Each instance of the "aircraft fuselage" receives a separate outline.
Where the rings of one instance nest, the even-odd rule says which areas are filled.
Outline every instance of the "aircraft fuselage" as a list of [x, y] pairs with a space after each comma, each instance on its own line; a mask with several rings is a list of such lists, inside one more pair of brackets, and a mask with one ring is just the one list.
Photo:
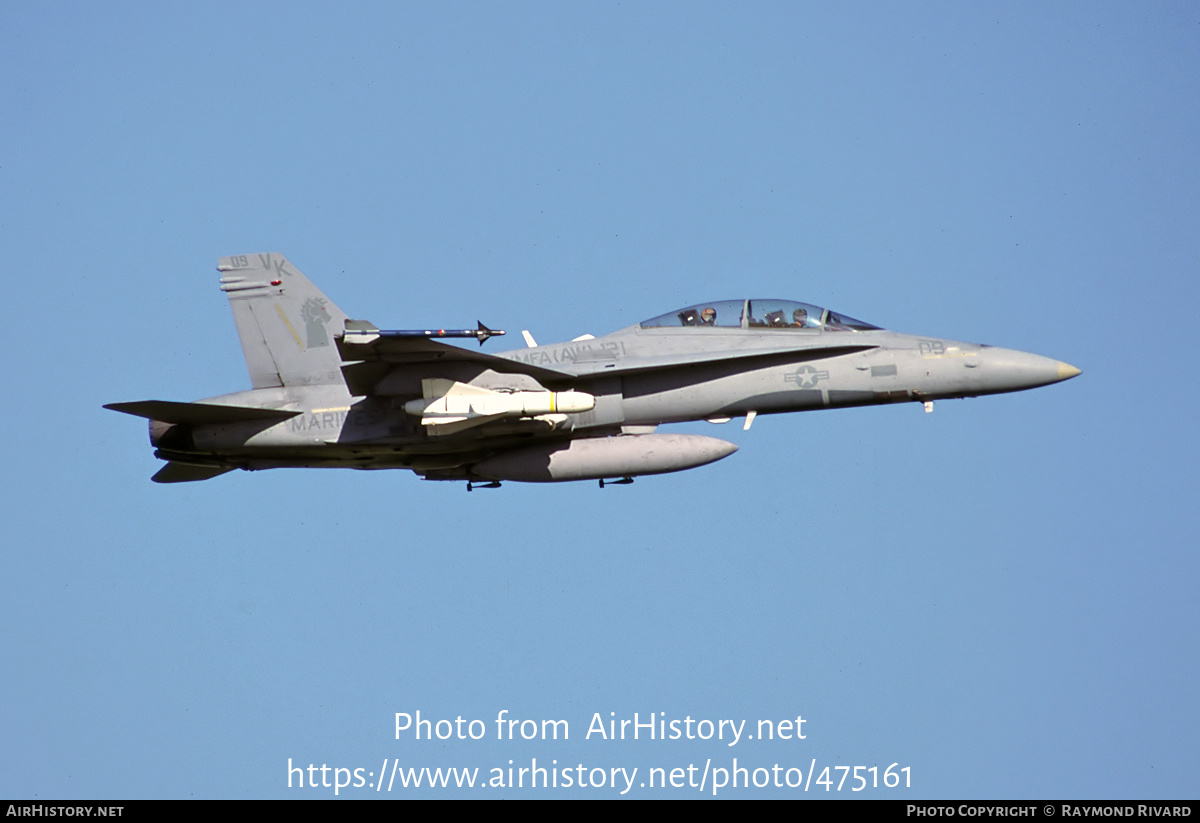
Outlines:
[[[501, 357], [535, 365], [570, 366], [578, 371], [572, 386], [597, 398], [594, 409], [572, 415], [556, 430], [564, 434], [610, 433], [623, 427], [652, 427], [658, 424], [905, 402], [921, 402], [1024, 390], [1064, 380], [1079, 371], [1052, 359], [1009, 349], [881, 331], [857, 332], [845, 345], [863, 349], [825, 357], [790, 348], [757, 353], [752, 359], [724, 359], [608, 376], [604, 366], [616, 367], [645, 348], [661, 356], [662, 346], [640, 339], [645, 330], [623, 330], [605, 338], [497, 353]], [[503, 422], [480, 427], [477, 435], [489, 443], [476, 448], [467, 438], [445, 443], [423, 431], [409, 412], [378, 397], [352, 397], [344, 386], [328, 385], [250, 390], [198, 402], [298, 411], [296, 416], [269, 426], [250, 421], [190, 427], [189, 453], [234, 462], [247, 468], [287, 466], [438, 467], [454, 461], [431, 459], [430, 455], [495, 450], [498, 436], [504, 445], [522, 440], [528, 422]], [[761, 344], [761, 332], [734, 329], [719, 345], [737, 344], [727, 338], [740, 336]], [[156, 442], [167, 456], [183, 454], [166, 442]]]
[[715, 461], [737, 449], [733, 443], [702, 435], [653, 433], [662, 423], [743, 418], [747, 429], [758, 415], [904, 402], [921, 403], [1034, 388], [1074, 377], [1080, 370], [1059, 361], [1013, 350], [893, 332], [811, 304], [775, 299], [724, 300], [685, 307], [598, 338], [588, 336], [552, 345], [530, 347], [493, 354], [446, 344], [442, 338], [472, 338], [481, 343], [503, 332], [478, 324], [476, 329], [381, 330], [364, 320], [352, 320], [279, 254], [224, 257], [218, 262], [254, 389], [189, 403], [154, 400], [111, 404], [107, 408], [150, 419], [151, 441], [167, 464], [153, 479], [165, 483], [204, 479], [235, 469], [294, 467], [408, 468], [429, 479], [483, 481], [542, 481], [619, 478], [681, 470]]

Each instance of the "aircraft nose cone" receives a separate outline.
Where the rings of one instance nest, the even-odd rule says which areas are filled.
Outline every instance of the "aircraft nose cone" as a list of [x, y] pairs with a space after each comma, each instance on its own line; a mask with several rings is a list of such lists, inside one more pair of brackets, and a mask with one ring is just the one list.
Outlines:
[[1082, 373], [1080, 369], [1064, 362], [1058, 362], [1058, 380], [1060, 381], [1072, 378]]
[[989, 391], [1016, 391], [1048, 385], [1066, 380], [1081, 374], [1081, 370], [1069, 364], [1039, 355], [1009, 349], [989, 348], [981, 357], [984, 368], [980, 369], [982, 378]]

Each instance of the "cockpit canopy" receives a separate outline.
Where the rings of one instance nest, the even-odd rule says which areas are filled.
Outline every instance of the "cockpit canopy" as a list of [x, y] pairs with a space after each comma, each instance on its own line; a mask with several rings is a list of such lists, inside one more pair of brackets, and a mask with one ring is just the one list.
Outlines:
[[641, 322], [640, 328], [701, 327], [716, 327], [754, 329], [781, 329], [817, 331], [859, 331], [878, 330], [879, 327], [809, 304], [793, 301], [766, 299], [703, 302]]

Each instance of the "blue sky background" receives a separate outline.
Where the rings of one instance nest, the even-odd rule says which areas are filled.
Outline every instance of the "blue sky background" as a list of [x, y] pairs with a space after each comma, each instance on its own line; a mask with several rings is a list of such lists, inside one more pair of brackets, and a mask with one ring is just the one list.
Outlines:
[[[912, 789], [878, 790], [881, 797], [1195, 798], [1198, 751], [1196, 392], [1200, 10], [1190, 3], [793, 3], [71, 4], [13, 2], [0, 17], [0, 237], [7, 294], [8, 447], [4, 458], [0, 795], [55, 798], [332, 796], [332, 790], [288, 790], [287, 762], [378, 770], [385, 757], [419, 766], [558, 767], [715, 767], [910, 766]], [[226, 301], [216, 285], [218, 255], [281, 251], [350, 314], [394, 328], [488, 324], [544, 342], [607, 332], [685, 304], [748, 296], [804, 299], [892, 329], [1033, 351], [1080, 366], [1081, 378], [1033, 392], [963, 401], [760, 418], [753, 427], [679, 426], [738, 442], [738, 454], [710, 467], [600, 491], [593, 482], [473, 492], [399, 472], [276, 471], [159, 487], [143, 422], [99, 408], [117, 400], [202, 398], [250, 386]], [[595, 713], [742, 720], [806, 718], [804, 741], [585, 741]], [[395, 740], [393, 714], [420, 710], [423, 717], [487, 721], [485, 741]], [[495, 741], [493, 718], [504, 708], [515, 718], [568, 720], [569, 742]], [[436, 791], [434, 796], [615, 797], [610, 788]], [[800, 790], [750, 788], [724, 796], [805, 796]], [[697, 789], [633, 789], [634, 796], [692, 797]]]

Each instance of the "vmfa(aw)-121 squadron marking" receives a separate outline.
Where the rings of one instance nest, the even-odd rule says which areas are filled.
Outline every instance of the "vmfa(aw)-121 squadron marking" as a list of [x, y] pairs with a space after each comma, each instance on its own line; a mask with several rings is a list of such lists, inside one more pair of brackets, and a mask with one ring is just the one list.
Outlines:
[[150, 419], [150, 441], [166, 464], [152, 479], [164, 483], [207, 479], [238, 468], [250, 470], [287, 467], [405, 468], [431, 480], [461, 480], [495, 486], [504, 480], [542, 482], [594, 479], [627, 482], [635, 476], [678, 471], [714, 462], [737, 450], [734, 444], [708, 436], [652, 433], [660, 423], [744, 417], [747, 429], [758, 414], [914, 401], [930, 409], [934, 400], [1023, 390], [1065, 380], [1081, 372], [1068, 364], [1020, 351], [898, 334], [810, 304], [780, 300], [743, 299], [700, 304], [664, 314], [597, 339], [588, 335], [566, 343], [538, 347], [526, 332], [529, 348], [492, 355], [443, 343], [441, 337], [486, 339], [505, 332], [487, 329], [388, 331], [348, 317], [280, 254], [259, 254], [220, 258], [221, 287], [229, 297], [253, 389], [193, 403], [156, 400], [110, 404], [106, 408]]

